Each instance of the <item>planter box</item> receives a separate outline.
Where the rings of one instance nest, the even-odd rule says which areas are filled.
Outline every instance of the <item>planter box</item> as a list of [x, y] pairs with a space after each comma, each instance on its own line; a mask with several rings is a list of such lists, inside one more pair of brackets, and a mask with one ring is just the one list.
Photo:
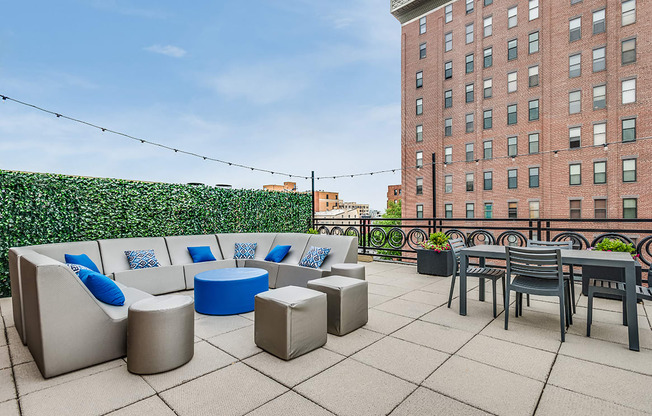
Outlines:
[[423, 274], [441, 276], [450, 276], [453, 272], [453, 265], [454, 258], [452, 250], [437, 252], [433, 250], [417, 249], [417, 270], [419, 274]]
[[[610, 267], [586, 266], [582, 266], [582, 294], [586, 296], [588, 295], [588, 289], [589, 279], [597, 279], [610, 280], [620, 282], [624, 282], [624, 270], [620, 268]], [[636, 285], [642, 285], [642, 276], [641, 265], [637, 259], [636, 262]], [[595, 296], [612, 299], [617, 299], [617, 297], [612, 295], [599, 293]]]

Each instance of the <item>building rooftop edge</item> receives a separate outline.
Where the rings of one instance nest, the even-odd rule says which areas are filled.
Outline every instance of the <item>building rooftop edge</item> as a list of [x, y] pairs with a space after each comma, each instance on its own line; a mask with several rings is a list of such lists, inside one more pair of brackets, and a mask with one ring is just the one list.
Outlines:
[[402, 24], [439, 7], [447, 3], [452, 2], [456, 0], [390, 0], [390, 13]]

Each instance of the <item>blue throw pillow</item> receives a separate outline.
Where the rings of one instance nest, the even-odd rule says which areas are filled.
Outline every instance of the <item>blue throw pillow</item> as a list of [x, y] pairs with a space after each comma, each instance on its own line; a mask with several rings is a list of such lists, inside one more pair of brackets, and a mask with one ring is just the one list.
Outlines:
[[153, 248], [150, 250], [142, 250], [124, 251], [125, 255], [126, 255], [131, 269], [134, 270], [140, 269], [149, 268], [159, 267], [160, 265], [158, 261], [155, 256]]
[[319, 268], [330, 251], [330, 248], [323, 248], [311, 246], [309, 250], [299, 263], [300, 266], [315, 268]]
[[216, 261], [216, 259], [212, 253], [210, 246], [199, 246], [197, 247], [187, 247], [189, 253], [192, 258], [194, 263], [204, 262], [211, 261]]
[[69, 263], [66, 263], [66, 267], [67, 265], [78, 277], [82, 269], [87, 270], [92, 270], [80, 264]]
[[82, 269], [79, 274], [82, 281], [93, 295], [100, 301], [115, 306], [124, 306], [125, 298], [123, 293], [113, 280], [99, 273], [89, 270]]
[[86, 254], [74, 255], [68, 254], [64, 254], [66, 264], [67, 263], [78, 264], [86, 267], [94, 271], [99, 273], [99, 269], [95, 264]]
[[258, 243], [235, 243], [235, 250], [234, 259], [255, 259], [255, 251]]
[[286, 255], [289, 251], [291, 247], [290, 245], [277, 245], [271, 250], [265, 258], [265, 260], [277, 263], [281, 262]]

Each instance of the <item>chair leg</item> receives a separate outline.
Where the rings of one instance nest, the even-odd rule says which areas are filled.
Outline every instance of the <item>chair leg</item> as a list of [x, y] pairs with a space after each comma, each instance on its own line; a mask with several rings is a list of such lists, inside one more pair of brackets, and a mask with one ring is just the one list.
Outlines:
[[589, 287], [588, 290], [587, 314], [587, 323], [586, 336], [590, 338], [590, 333], [592, 321], [593, 305], [593, 287]]
[[568, 324], [569, 326], [573, 324], [572, 315], [572, 309], [571, 302], [572, 304], [571, 294], [571, 290], [570, 283], [569, 283], [565, 293], [566, 299], [567, 308]]
[[570, 277], [571, 299], [572, 311], [574, 315], [576, 312], [576, 305], [575, 288], [574, 273], [572, 265], [570, 268]]
[[508, 328], [509, 310], [510, 296], [510, 292], [508, 287], [507, 289], [509, 290], [504, 291], [504, 308], [505, 322], [504, 329], [507, 330]]
[[519, 292], [515, 292], [515, 317], [518, 318], [519, 314], [519, 304], [520, 294]]
[[[519, 316], [522, 316], [523, 314], [523, 293], [520, 293], [519, 296]], [[529, 294], [526, 294], [526, 297], [529, 297]]]
[[623, 318], [623, 325], [626, 326], [628, 325], [627, 316], [627, 307], [626, 303], [625, 296], [623, 296], [622, 299]]
[[456, 275], [455, 272], [452, 276], [452, 278], [449, 296], [448, 303], [448, 308], [452, 307], [451, 306], [452, 298], [453, 297], [455, 284]]
[[497, 316], [497, 298], [496, 289], [497, 291], [496, 284], [496, 280], [492, 280], [493, 298], [493, 317], [496, 318]]
[[527, 306], [530, 307], [530, 294], [528, 294], [530, 293], [526, 294], [526, 298]]
[[561, 342], [565, 342], [565, 333], [566, 327], [565, 323], [566, 319], [565, 315], [566, 303], [564, 294], [564, 290], [563, 289], [560, 293], [560, 322], [561, 338]]

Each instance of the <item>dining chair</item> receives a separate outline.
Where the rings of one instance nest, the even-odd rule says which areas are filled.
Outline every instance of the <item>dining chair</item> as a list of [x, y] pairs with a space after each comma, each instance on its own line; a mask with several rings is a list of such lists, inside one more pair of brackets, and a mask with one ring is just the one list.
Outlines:
[[[531, 247], [558, 248], [566, 250], [573, 250], [573, 241], [543, 241], [527, 239], [527, 247]], [[570, 279], [571, 300], [572, 312], [576, 314], [574, 279], [574, 271], [573, 266], [569, 266], [569, 273], [564, 273], [565, 278]], [[527, 304], [528, 308], [530, 305], [530, 298], [529, 293], [526, 297]], [[572, 324], [572, 316], [570, 320]]]
[[[506, 249], [506, 270], [505, 313], [505, 329], [508, 329], [509, 315], [508, 311], [510, 300], [510, 292], [515, 290], [517, 298], [524, 293], [542, 296], [555, 296], [559, 297], [561, 341], [565, 342], [565, 331], [569, 313], [570, 313], [568, 281], [564, 277], [560, 248], [546, 249], [507, 247]], [[516, 317], [519, 317], [519, 305], [516, 305]]]
[[[483, 279], [488, 279], [492, 281], [493, 297], [493, 314], [494, 318], [497, 317], [497, 291], [496, 284], [497, 280], [501, 280], [502, 283], [503, 293], [505, 292], [505, 271], [500, 269], [488, 267], [467, 267], [466, 272], [466, 277], [477, 277]], [[459, 269], [460, 251], [467, 246], [465, 246], [463, 239], [459, 238], [450, 240], [449, 241], [455, 260], [453, 266], [453, 271], [450, 292], [448, 302], [448, 308], [450, 308], [453, 295], [456, 277], [459, 273]]]
[[[611, 280], [593, 279], [589, 281], [588, 296], [587, 329], [586, 332], [587, 337], [590, 337], [590, 331], [592, 323], [593, 297], [596, 292], [608, 294], [613, 294], [622, 297], [623, 325], [627, 325], [627, 314], [625, 298], [626, 294], [625, 289], [627, 284]], [[636, 293], [637, 299], [648, 300], [652, 301], [652, 288], [636, 285]]]

